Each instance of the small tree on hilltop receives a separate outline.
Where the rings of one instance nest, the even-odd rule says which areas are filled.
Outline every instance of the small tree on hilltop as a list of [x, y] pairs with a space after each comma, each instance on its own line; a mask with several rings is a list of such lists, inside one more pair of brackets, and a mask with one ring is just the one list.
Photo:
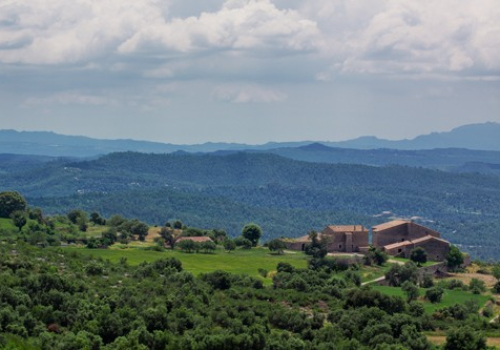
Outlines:
[[18, 210], [16, 210], [11, 214], [11, 218], [15, 226], [21, 231], [23, 226], [25, 226], [27, 222], [26, 213]]
[[427, 262], [427, 252], [421, 247], [415, 247], [410, 253], [410, 260], [411, 260], [416, 263], [417, 263], [418, 267]]
[[12, 213], [16, 211], [26, 211], [27, 203], [23, 196], [17, 192], [13, 191], [6, 191], [0, 193], [0, 217], [5, 218], [9, 218]]
[[262, 235], [262, 230], [257, 224], [251, 223], [246, 225], [245, 225], [242, 230], [242, 236], [247, 239], [251, 242], [253, 247], [257, 246], [258, 242]]

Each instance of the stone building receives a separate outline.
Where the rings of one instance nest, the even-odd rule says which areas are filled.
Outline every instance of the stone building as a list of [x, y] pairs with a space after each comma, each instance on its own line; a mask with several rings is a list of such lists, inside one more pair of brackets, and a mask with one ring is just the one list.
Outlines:
[[321, 238], [326, 238], [327, 242], [327, 248], [329, 252], [357, 252], [369, 246], [368, 239], [369, 234], [367, 229], [361, 225], [331, 225], [322, 230], [321, 234]]
[[421, 247], [427, 252], [429, 260], [438, 261], [444, 260], [449, 250], [450, 243], [440, 238], [440, 233], [434, 230], [407, 220], [396, 220], [372, 227], [372, 242], [373, 246], [383, 249], [390, 255], [408, 258], [412, 249], [417, 247]]
[[[328, 252], [344, 252], [348, 253], [353, 252], [359, 252], [365, 249], [369, 246], [368, 239], [368, 229], [367, 229], [361, 225], [330, 225], [318, 233], [318, 239], [326, 239]], [[306, 245], [311, 243], [311, 239], [308, 234], [307, 235], [294, 239], [289, 239], [283, 240], [288, 250], [305, 250]]]

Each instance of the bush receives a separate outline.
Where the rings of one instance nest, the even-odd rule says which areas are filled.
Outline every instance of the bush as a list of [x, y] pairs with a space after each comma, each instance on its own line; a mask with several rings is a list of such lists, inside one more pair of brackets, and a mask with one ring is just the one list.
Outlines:
[[425, 298], [431, 302], [432, 303], [439, 303], [441, 300], [444, 293], [444, 291], [442, 288], [438, 287], [431, 287], [433, 288], [429, 288], [425, 293]]
[[486, 291], [486, 287], [484, 281], [474, 278], [472, 278], [469, 284], [469, 290], [474, 294], [480, 294]]

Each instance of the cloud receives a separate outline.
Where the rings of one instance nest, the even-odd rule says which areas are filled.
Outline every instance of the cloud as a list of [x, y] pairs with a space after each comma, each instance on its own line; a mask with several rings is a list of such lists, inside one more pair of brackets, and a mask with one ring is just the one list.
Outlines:
[[100, 96], [93, 95], [76, 92], [61, 92], [49, 96], [43, 97], [31, 97], [25, 100], [24, 105], [29, 107], [34, 106], [64, 105], [86, 105], [95, 106], [112, 105], [116, 104], [116, 100]]
[[245, 75], [245, 65], [252, 64], [263, 72], [272, 71], [279, 57], [293, 57], [297, 68], [288, 70], [289, 77], [304, 77], [300, 74], [306, 70], [310, 79], [329, 81], [337, 75], [363, 75], [430, 76], [449, 75], [463, 77], [500, 75], [500, 7], [497, 0], [442, 0], [433, 2], [389, 0], [312, 0], [308, 1], [288, 0], [213, 0], [195, 3], [178, 0], [84, 0], [78, 1], [56, 0], [3, 0], [0, 13], [0, 65], [44, 65], [78, 67], [91, 65], [107, 72], [118, 72], [117, 67], [126, 67], [121, 71], [135, 72], [144, 79], [184, 79], [186, 73], [206, 78], [215, 67], [216, 74], [223, 74], [224, 67], [234, 67], [231, 73], [252, 83], [252, 78]]
[[280, 102], [287, 99], [287, 95], [282, 92], [275, 90], [255, 85], [223, 85], [215, 88], [212, 94], [214, 99], [227, 102], [240, 104], [243, 103], [265, 103]]
[[[306, 5], [304, 11], [315, 17], [314, 10], [324, 10], [323, 15], [316, 13], [318, 25], [326, 37], [327, 46], [323, 53], [331, 58], [330, 67], [317, 75], [318, 80], [328, 80], [337, 73], [350, 74], [387, 74], [406, 75], [438, 73], [465, 75], [483, 74], [489, 70], [498, 75], [500, 68], [500, 9], [497, 2], [492, 0], [464, 1], [444, 0], [437, 2], [414, 2], [390, 0], [375, 0], [368, 5], [360, 0], [351, 0], [348, 5], [346, 1], [333, 1], [331, 5], [325, 9], [317, 5], [323, 1], [312, 1], [313, 5]], [[324, 13], [328, 14], [328, 22], [324, 17]]]
[[281, 10], [275, 7], [270, 0], [228, 0], [218, 10], [184, 18], [171, 17], [168, 10], [171, 1], [153, 0], [138, 1], [128, 0], [110, 0], [69, 2], [65, 0], [10, 0], [2, 8], [0, 19], [0, 62], [9, 63], [44, 64], [78, 63], [96, 59], [108, 59], [114, 56], [117, 61], [121, 55], [130, 56], [172, 55], [214, 50], [278, 50], [301, 51], [314, 49], [314, 40], [318, 33], [314, 22], [304, 18], [295, 10]]

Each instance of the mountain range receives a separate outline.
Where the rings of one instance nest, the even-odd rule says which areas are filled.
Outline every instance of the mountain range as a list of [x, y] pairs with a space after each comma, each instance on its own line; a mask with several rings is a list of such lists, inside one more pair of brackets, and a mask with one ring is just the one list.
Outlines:
[[500, 123], [487, 122], [489, 123], [463, 125], [448, 132], [433, 133], [419, 136], [413, 139], [394, 141], [381, 139], [371, 136], [366, 136], [351, 140], [338, 142], [327, 141], [323, 142], [304, 141], [294, 142], [272, 142], [261, 145], [251, 145], [235, 143], [209, 143], [190, 145], [179, 145], [146, 141], [126, 140], [103, 140], [80, 136], [74, 136], [60, 135], [52, 132], [0, 130], [0, 153], [39, 155], [59, 157], [93, 157], [114, 152], [133, 151], [147, 153], [171, 153], [176, 151], [197, 152], [207, 152], [235, 150], [269, 150], [300, 147], [315, 143], [330, 147], [360, 149], [387, 149], [410, 150], [425, 150], [439, 148], [460, 148], [474, 150], [500, 151]]

